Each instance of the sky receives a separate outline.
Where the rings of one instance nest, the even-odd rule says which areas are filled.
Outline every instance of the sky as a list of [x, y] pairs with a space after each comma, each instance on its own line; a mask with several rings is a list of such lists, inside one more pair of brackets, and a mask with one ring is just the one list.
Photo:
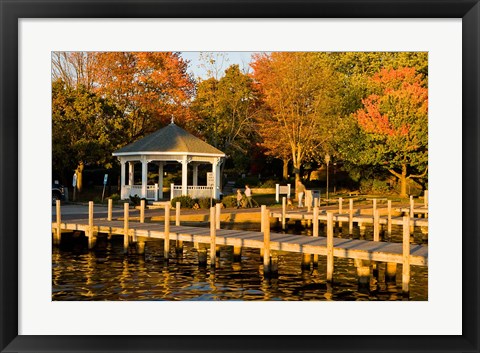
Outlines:
[[[213, 58], [217, 58], [218, 65], [221, 69], [219, 71], [219, 76], [218, 78], [222, 77], [225, 70], [226, 69], [233, 64], [238, 64], [241, 70], [248, 72], [252, 70], [249, 66], [253, 52], [203, 52], [203, 54], [211, 54]], [[208, 77], [206, 68], [202, 66], [201, 55], [200, 57], [201, 52], [181, 52], [181, 56], [185, 59], [190, 61], [189, 66], [189, 72], [193, 73], [194, 77], [204, 79]], [[222, 54], [225, 59], [221, 65], [222, 58]]]

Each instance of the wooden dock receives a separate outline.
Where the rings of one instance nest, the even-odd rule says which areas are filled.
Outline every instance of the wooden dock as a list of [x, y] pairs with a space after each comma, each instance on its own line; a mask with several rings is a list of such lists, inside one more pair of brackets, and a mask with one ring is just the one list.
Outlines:
[[[354, 208], [354, 199], [348, 199], [349, 202], [347, 207], [344, 206], [342, 197], [337, 199], [338, 206], [318, 207], [318, 202], [315, 199], [315, 205], [318, 209], [318, 213], [315, 215], [311, 206], [299, 209], [287, 209], [286, 202], [286, 198], [282, 198], [282, 209], [270, 212], [270, 216], [277, 219], [282, 224], [282, 228], [286, 230], [286, 224], [288, 220], [315, 222], [326, 222], [329, 213], [333, 213], [333, 222], [347, 222], [349, 225], [349, 233], [352, 234], [353, 226], [354, 222], [362, 228], [367, 224], [373, 224], [375, 231], [376, 239], [377, 241], [380, 226], [387, 225], [387, 234], [391, 234], [392, 225], [400, 225], [404, 224], [403, 215], [409, 215], [410, 233], [413, 233], [414, 227], [422, 227], [422, 229], [428, 229], [428, 205], [415, 205], [411, 196], [409, 207], [402, 207], [394, 209], [398, 212], [402, 213], [402, 217], [394, 215], [391, 201], [387, 199], [387, 204], [382, 207], [377, 207], [377, 203], [380, 199], [372, 199], [371, 207], [364, 205], [358, 206]], [[424, 217], [415, 217], [416, 214]]]
[[[403, 263], [402, 243], [377, 242], [362, 240], [333, 238], [333, 255], [338, 257], [386, 262]], [[270, 250], [310, 254], [327, 255], [326, 237], [314, 237], [310, 236], [275, 233], [270, 233]], [[262, 232], [236, 230], [216, 229], [216, 245], [263, 249], [264, 236]], [[169, 241], [183, 241], [206, 244], [210, 244], [210, 228], [170, 225], [169, 234]], [[129, 228], [128, 233], [133, 242], [138, 242], [140, 237], [144, 241], [150, 239], [165, 239], [165, 225], [158, 223], [149, 223], [129, 222]], [[124, 234], [124, 221], [95, 220], [93, 228], [94, 233]], [[410, 245], [410, 265], [428, 266], [428, 247], [423, 245]], [[66, 231], [89, 231], [88, 220], [73, 220], [66, 223], [61, 223], [61, 230]], [[54, 222], [52, 226], [55, 230], [57, 226]]]
[[[271, 257], [271, 251], [301, 253], [310, 260], [312, 255], [318, 259], [318, 255], [327, 256], [327, 280], [331, 280], [333, 276], [333, 267], [334, 257], [355, 259], [356, 263], [369, 262], [385, 262], [391, 264], [402, 264], [404, 272], [402, 278], [404, 293], [408, 293], [408, 288], [410, 277], [410, 265], [428, 266], [428, 246], [410, 244], [410, 220], [408, 216], [402, 218], [403, 232], [403, 243], [397, 243], [337, 238], [333, 237], [333, 226], [334, 220], [343, 220], [342, 215], [335, 215], [331, 212], [326, 213], [327, 229], [327, 237], [318, 236], [318, 220], [314, 226], [313, 236], [274, 233], [270, 233], [270, 217], [276, 215], [262, 206], [262, 217], [261, 232], [238, 230], [220, 229], [220, 207], [212, 207], [210, 211], [210, 227], [196, 227], [180, 225], [180, 207], [177, 203], [175, 225], [170, 224], [170, 205], [165, 205], [165, 223], [144, 223], [144, 211], [140, 213], [140, 221], [134, 222], [129, 219], [129, 206], [125, 203], [123, 220], [112, 220], [111, 213], [111, 205], [109, 205], [109, 216], [105, 219], [96, 219], [94, 224], [93, 211], [93, 201], [89, 205], [89, 218], [65, 222], [61, 222], [60, 202], [57, 201], [57, 220], [51, 224], [54, 237], [54, 244], [59, 244], [62, 232], [83, 231], [88, 238], [89, 248], [94, 248], [97, 233], [118, 234], [124, 236], [124, 251], [128, 252], [129, 244], [134, 243], [138, 245], [139, 253], [143, 253], [145, 248], [145, 242], [151, 239], [164, 239], [164, 257], [168, 261], [170, 245], [170, 241], [185, 242], [191, 242], [197, 244], [207, 244], [210, 248], [210, 263], [213, 269], [216, 265], [215, 258], [215, 247], [220, 246], [231, 246], [238, 250], [244, 247], [260, 249], [264, 257], [264, 275], [275, 271], [277, 261]], [[320, 219], [319, 210], [315, 208], [313, 214], [313, 219]], [[202, 255], [206, 264], [206, 249]], [[373, 238], [378, 241], [378, 234]]]

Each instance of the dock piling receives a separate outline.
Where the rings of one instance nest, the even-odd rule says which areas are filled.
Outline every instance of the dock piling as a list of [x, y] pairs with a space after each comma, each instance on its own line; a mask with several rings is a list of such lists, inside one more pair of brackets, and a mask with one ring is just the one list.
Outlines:
[[349, 202], [349, 234], [352, 235], [353, 233], [353, 199], [350, 199]]
[[212, 268], [215, 268], [216, 258], [216, 230], [218, 225], [216, 219], [217, 213], [219, 208], [217, 207], [211, 207], [210, 210], [210, 264]]
[[60, 245], [61, 239], [61, 202], [60, 200], [56, 200], [56, 230], [54, 233], [54, 245]]
[[327, 274], [326, 279], [327, 277], [327, 282], [332, 282], [333, 280], [334, 263], [333, 248], [333, 236], [334, 232], [333, 227], [333, 213], [329, 212], [327, 214]]
[[377, 208], [374, 212], [374, 233], [373, 240], [378, 242], [379, 240], [380, 242], [380, 235], [379, 237], [380, 231], [380, 226], [379, 219], [380, 221], [379, 211]]
[[[319, 235], [319, 219], [318, 221], [319, 210], [318, 206], [315, 206], [313, 210], [313, 237], [318, 237]], [[313, 266], [314, 268], [318, 267], [318, 254], [314, 254], [313, 257]]]
[[410, 273], [410, 237], [409, 226], [410, 220], [408, 216], [403, 216], [403, 252], [402, 275], [402, 291], [404, 295], [408, 295], [409, 291]]
[[180, 220], [181, 212], [181, 202], [177, 201], [175, 205], [175, 224], [176, 226], [180, 226], [181, 224]]
[[170, 212], [171, 206], [168, 202], [165, 206], [165, 218], [164, 237], [165, 237], [164, 242], [164, 260], [168, 260], [169, 256], [170, 246]]
[[[338, 210], [339, 215], [341, 215], [343, 212], [343, 198], [341, 197], [339, 197], [338, 202], [339, 203]], [[342, 222], [340, 221], [338, 221], [338, 226], [340, 229], [340, 233], [342, 233]]]
[[[282, 197], [282, 215], [281, 219], [282, 229], [285, 230], [286, 228], [286, 197]], [[263, 214], [262, 217], [263, 219]]]
[[129, 241], [129, 203], [125, 202], [127, 203], [124, 203], [124, 254], [126, 254], [128, 253]]
[[387, 234], [390, 239], [392, 232], [392, 201], [390, 200], [389, 199], [387, 205], [388, 209], [387, 227]]
[[[269, 277], [271, 268], [270, 267], [270, 235], [269, 216], [269, 212], [266, 208], [262, 215], [262, 217], [264, 221], [264, 245], [263, 250], [264, 276], [265, 276]], [[282, 200], [282, 203], [285, 199], [285, 196]]]
[[221, 223], [220, 224], [221, 208], [221, 203], [217, 203], [215, 206], [215, 222], [216, 229], [220, 229]]
[[112, 221], [112, 215], [113, 201], [110, 197], [108, 200], [108, 205], [107, 210], [108, 208], [107, 215], [107, 219], [108, 221]]
[[261, 205], [261, 213], [260, 217], [261, 221], [261, 230], [260, 230], [263, 234], [264, 230], [265, 224], [264, 220], [265, 222], [263, 215], [266, 210], [266, 205]]
[[88, 237], [88, 249], [93, 249], [95, 245], [95, 238], [93, 228], [94, 227], [93, 222], [93, 215], [94, 205], [93, 201], [89, 201], [89, 208]]
[[140, 223], [144, 223], [145, 219], [145, 201], [143, 198], [140, 202]]

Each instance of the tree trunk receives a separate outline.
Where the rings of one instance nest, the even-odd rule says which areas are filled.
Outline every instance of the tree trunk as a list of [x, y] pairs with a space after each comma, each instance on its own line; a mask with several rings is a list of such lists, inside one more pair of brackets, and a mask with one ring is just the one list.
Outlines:
[[288, 166], [289, 160], [287, 159], [283, 159], [283, 179], [286, 180], [288, 179]]
[[406, 165], [403, 165], [402, 168], [402, 172], [399, 178], [401, 187], [400, 188], [400, 197], [407, 197], [407, 169]]

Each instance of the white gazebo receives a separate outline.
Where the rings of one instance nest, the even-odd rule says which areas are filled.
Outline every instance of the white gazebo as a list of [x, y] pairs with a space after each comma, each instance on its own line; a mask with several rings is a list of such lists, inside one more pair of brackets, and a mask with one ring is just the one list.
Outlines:
[[[189, 195], [193, 198], [208, 197], [220, 198], [220, 167], [225, 157], [224, 153], [184, 130], [173, 122], [169, 125], [114, 152], [113, 156], [118, 157], [121, 165], [121, 199], [127, 199], [131, 196], [137, 195], [148, 200], [156, 201], [163, 198], [163, 185], [164, 165], [168, 162], [179, 162], [182, 166], [182, 185], [171, 185], [171, 191], [170, 198], [183, 195]], [[212, 164], [212, 172], [207, 179], [207, 185], [198, 186], [198, 168], [200, 164]], [[158, 166], [158, 182], [153, 185], [147, 185], [148, 163], [152, 163]], [[141, 162], [142, 168], [142, 185], [134, 185], [134, 162]], [[187, 185], [189, 169], [192, 169], [192, 185]], [[128, 185], [126, 175], [126, 163], [128, 163]]]

